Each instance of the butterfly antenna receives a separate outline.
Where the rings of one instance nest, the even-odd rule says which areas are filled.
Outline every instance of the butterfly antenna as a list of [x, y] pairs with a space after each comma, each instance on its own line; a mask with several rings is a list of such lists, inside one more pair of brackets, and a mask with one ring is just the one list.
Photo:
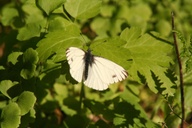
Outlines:
[[86, 43], [87, 42], [89, 41], [86, 41], [86, 40], [81, 32], [80, 34], [82, 37], [84, 41], [84, 43], [85, 41], [84, 46], [87, 46], [89, 50], [90, 46], [90, 43]]

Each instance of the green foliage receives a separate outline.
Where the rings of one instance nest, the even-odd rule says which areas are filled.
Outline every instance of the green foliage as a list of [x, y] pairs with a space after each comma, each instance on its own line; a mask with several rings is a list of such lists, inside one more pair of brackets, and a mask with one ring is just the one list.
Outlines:
[[[104, 127], [108, 128], [113, 127], [146, 128], [159, 128], [165, 126], [172, 128], [178, 127], [180, 120], [181, 106], [179, 98], [181, 94], [177, 88], [179, 86], [176, 56], [174, 50], [170, 20], [172, 10], [176, 13], [176, 26], [179, 39], [178, 41], [182, 59], [182, 64], [186, 66], [183, 71], [185, 88], [186, 114], [187, 114], [186, 121], [191, 117], [191, 89], [192, 81], [191, 77], [192, 61], [191, 55], [192, 55], [191, 27], [190, 20], [192, 15], [191, 10], [192, 4], [190, 0], [182, 1], [183, 0], [173, 1], [174, 0], [161, 1], [149, 0], [151, 1], [136, 0], [132, 1], [124, 0], [119, 1], [115, 0], [29, 0], [10, 1], [5, 0], [5, 2], [0, 1], [0, 22], [1, 24], [0, 39], [0, 113], [1, 117], [0, 122], [1, 128], [48, 127], [46, 128], [70, 127]], [[71, 76], [69, 72], [69, 67], [65, 55], [66, 49], [73, 46], [86, 50], [90, 46], [93, 54], [99, 56], [106, 58], [124, 67], [128, 73], [128, 78], [124, 81], [109, 86], [109, 89], [101, 92], [91, 89], [85, 86], [83, 91], [82, 83], [77, 83]]]

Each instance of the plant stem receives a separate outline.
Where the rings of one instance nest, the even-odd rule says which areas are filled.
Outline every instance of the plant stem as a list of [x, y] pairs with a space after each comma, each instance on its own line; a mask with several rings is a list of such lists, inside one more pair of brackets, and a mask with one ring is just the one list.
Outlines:
[[183, 128], [184, 126], [185, 113], [184, 104], [185, 106], [184, 99], [184, 89], [183, 78], [182, 65], [179, 53], [178, 46], [176, 38], [176, 35], [174, 21], [174, 14], [173, 12], [171, 13], [172, 17], [172, 26], [173, 36], [175, 48], [177, 59], [179, 66], [179, 70], [180, 84], [180, 90], [181, 98], [180, 96], [181, 100], [181, 104], [182, 114], [180, 128]]
[[84, 83], [82, 82], [80, 83], [82, 83], [81, 87], [80, 98], [80, 111], [83, 107], [83, 100], [85, 97], [84, 87]]

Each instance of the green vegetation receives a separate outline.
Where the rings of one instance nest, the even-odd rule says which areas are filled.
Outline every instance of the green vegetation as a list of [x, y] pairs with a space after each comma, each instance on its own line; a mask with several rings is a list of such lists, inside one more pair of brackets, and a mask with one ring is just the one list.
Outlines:
[[[23, 128], [27, 127], [36, 128], [40, 127], [51, 128], [73, 128], [77, 127], [86, 128], [109, 128], [118, 127], [141, 128], [175, 128], [182, 124], [189, 127], [191, 123], [192, 96], [191, 98], [192, 86], [192, 40], [191, 36], [192, 30], [191, 20], [192, 14], [192, 0], [81, 0], [0, 0], [0, 117], [0, 128]], [[66, 49], [72, 46], [81, 48], [86, 50], [89, 44], [93, 54], [111, 60], [125, 68], [128, 72], [128, 78], [123, 81], [109, 86], [109, 89], [102, 91], [93, 90], [81, 84], [76, 82], [71, 76], [65, 54]], [[176, 33], [176, 40], [179, 50], [180, 61], [175, 51], [175, 47], [173, 33]], [[175, 30], [172, 31], [172, 17], [171, 12], [174, 12], [174, 20]], [[179, 61], [182, 65], [182, 73], [179, 69]], [[181, 87], [184, 87], [184, 94], [180, 92]], [[181, 95], [185, 99], [181, 103]], [[180, 82], [180, 78], [183, 78], [183, 82]], [[186, 110], [184, 114], [182, 107]], [[181, 121], [184, 116], [184, 123]]]

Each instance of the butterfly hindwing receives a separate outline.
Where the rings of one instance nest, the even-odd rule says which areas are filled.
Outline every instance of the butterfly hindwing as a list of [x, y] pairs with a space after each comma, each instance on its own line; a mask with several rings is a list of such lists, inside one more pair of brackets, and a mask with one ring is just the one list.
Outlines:
[[87, 80], [83, 83], [89, 87], [98, 90], [103, 90], [107, 89], [109, 84], [116, 83], [120, 81], [121, 81], [127, 77], [127, 73], [122, 67], [111, 61], [101, 57], [94, 56], [94, 61], [90, 67], [89, 68], [88, 75], [89, 73]]

